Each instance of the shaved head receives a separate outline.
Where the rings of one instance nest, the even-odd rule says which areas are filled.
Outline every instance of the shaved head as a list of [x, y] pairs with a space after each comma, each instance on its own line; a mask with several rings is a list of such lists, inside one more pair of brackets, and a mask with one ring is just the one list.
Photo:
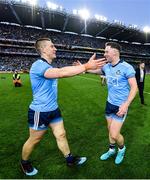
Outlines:
[[36, 50], [40, 55], [41, 53], [42, 47], [43, 49], [46, 45], [46, 42], [49, 41], [51, 42], [51, 39], [47, 38], [40, 38], [36, 41], [35, 46]]

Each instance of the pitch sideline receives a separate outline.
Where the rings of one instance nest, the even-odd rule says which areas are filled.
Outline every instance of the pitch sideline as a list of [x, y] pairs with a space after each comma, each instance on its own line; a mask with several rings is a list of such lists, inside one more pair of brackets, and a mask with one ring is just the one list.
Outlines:
[[[100, 82], [100, 80], [98, 80], [91, 78], [85, 77], [78, 75], [80, 76], [75, 76], [78, 77], [79, 77], [83, 79], [88, 79], [92, 81]], [[149, 94], [150, 96], [150, 92], [148, 92], [144, 91], [145, 94]]]

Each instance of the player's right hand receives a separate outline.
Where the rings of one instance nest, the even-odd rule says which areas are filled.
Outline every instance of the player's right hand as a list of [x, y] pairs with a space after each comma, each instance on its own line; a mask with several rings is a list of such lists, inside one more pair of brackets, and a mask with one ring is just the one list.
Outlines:
[[89, 69], [93, 70], [103, 67], [107, 62], [106, 58], [102, 58], [96, 59], [96, 53], [94, 53], [89, 60], [85, 65], [86, 70], [91, 70]]

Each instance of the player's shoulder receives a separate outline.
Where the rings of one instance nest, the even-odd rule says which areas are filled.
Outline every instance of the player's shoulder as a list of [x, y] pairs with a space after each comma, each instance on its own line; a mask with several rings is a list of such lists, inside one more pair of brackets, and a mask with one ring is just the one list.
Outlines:
[[40, 64], [41, 65], [46, 63], [46, 62], [39, 58], [37, 59], [36, 59], [34, 63], [31, 65], [35, 65]]
[[127, 62], [123, 60], [122, 59], [120, 65], [124, 67], [125, 68], [133, 68], [133, 66]]
[[108, 63], [103, 66], [104, 69], [112, 65], [110, 64], [112, 63]]
[[104, 65], [101, 70], [103, 71], [101, 72], [104, 72], [109, 69], [110, 65], [110, 63], [108, 63]]
[[45, 67], [51, 67], [50, 63], [49, 65], [45, 60], [44, 62], [41, 58], [37, 58], [39, 59], [36, 59], [34, 63], [33, 62], [32, 67], [37, 67], [37, 66], [42, 68], [43, 67], [47, 66]]

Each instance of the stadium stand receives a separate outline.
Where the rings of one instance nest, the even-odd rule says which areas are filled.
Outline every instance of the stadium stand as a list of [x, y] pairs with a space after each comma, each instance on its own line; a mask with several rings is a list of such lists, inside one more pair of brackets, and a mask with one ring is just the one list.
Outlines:
[[34, 8], [26, 4], [23, 4], [12, 1], [10, 2], [4, 1], [0, 1], [0, 71], [12, 71], [16, 70], [23, 71], [28, 71], [31, 65], [35, 59], [38, 55], [34, 48], [34, 41], [40, 37], [50, 37], [58, 50], [57, 53], [57, 59], [54, 63], [54, 66], [60, 67], [72, 64], [75, 60], [81, 60], [79, 61], [84, 62], [89, 58], [93, 52], [97, 52], [97, 56], [102, 57], [104, 52], [103, 48], [105, 43], [109, 41], [118, 41], [121, 45], [123, 47], [123, 51], [121, 53], [121, 57], [127, 61], [135, 66], [140, 60], [144, 60], [147, 68], [148, 73], [150, 70], [150, 45], [147, 43], [150, 43], [150, 35], [146, 35], [138, 29], [129, 28], [123, 25], [120, 25], [107, 22], [97, 21], [93, 19], [88, 20], [86, 34], [84, 34], [84, 22], [79, 17], [69, 14], [64, 11], [58, 11], [48, 10], [47, 8], [35, 7]]

